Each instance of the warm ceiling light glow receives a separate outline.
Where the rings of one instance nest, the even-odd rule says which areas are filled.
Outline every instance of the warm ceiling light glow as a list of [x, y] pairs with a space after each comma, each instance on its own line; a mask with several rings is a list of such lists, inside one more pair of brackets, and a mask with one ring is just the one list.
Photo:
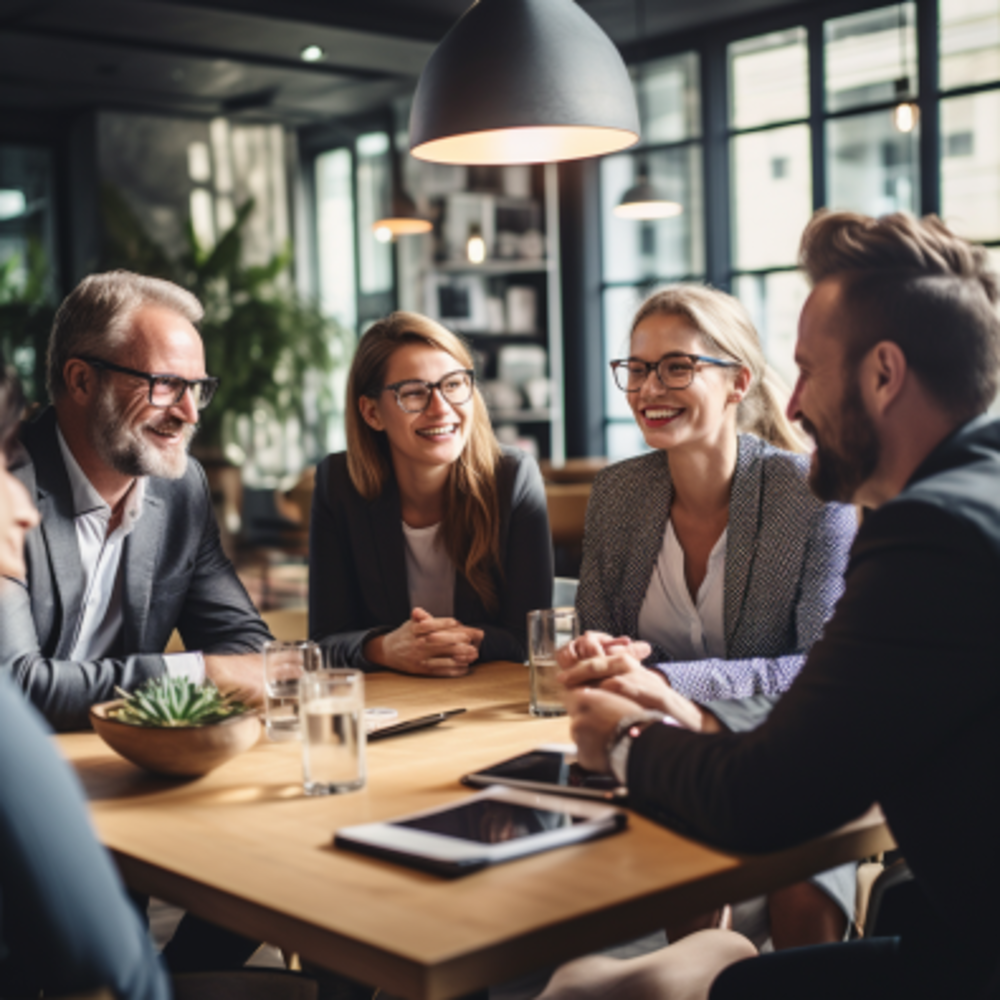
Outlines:
[[634, 89], [618, 50], [598, 25], [572, 0], [479, 0], [470, 7], [435, 50], [422, 73], [413, 102], [410, 121], [410, 152], [418, 159], [449, 164], [492, 165], [552, 162], [598, 156], [628, 148], [639, 139], [639, 121]]
[[300, 52], [300, 58], [306, 62], [316, 62], [322, 59], [325, 54], [325, 50], [318, 45], [311, 44], [302, 48]]
[[916, 125], [918, 119], [919, 113], [917, 105], [907, 102], [896, 106], [894, 110], [894, 124], [897, 130], [903, 133], [907, 133], [912, 132]]
[[658, 201], [631, 202], [620, 204], [613, 209], [613, 213], [618, 217], [626, 219], [642, 221], [664, 219], [682, 214], [683, 206], [676, 202], [656, 200]]
[[462, 165], [524, 164], [554, 162], [604, 155], [627, 148], [638, 141], [638, 132], [607, 128], [560, 126], [536, 126], [473, 132], [429, 141], [410, 149], [415, 158], [432, 162]]
[[[373, 227], [376, 238], [383, 242], [387, 242], [397, 236], [418, 235], [428, 233], [433, 229], [432, 223], [427, 219], [408, 217], [387, 217], [374, 222]], [[380, 233], [388, 233], [388, 236], [381, 236]]]

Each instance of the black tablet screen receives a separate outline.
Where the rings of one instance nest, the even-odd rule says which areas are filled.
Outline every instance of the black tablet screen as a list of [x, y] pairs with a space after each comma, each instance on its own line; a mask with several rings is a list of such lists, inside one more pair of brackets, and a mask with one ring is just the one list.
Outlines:
[[402, 827], [422, 830], [463, 840], [481, 843], [500, 843], [532, 835], [541, 832], [586, 822], [586, 817], [559, 811], [532, 808], [521, 805], [486, 799], [472, 802], [428, 816], [392, 824]]
[[586, 771], [566, 753], [548, 750], [537, 750], [519, 756], [478, 772], [485, 777], [522, 780], [573, 788], [587, 788], [604, 791], [614, 791], [620, 784], [613, 775]]

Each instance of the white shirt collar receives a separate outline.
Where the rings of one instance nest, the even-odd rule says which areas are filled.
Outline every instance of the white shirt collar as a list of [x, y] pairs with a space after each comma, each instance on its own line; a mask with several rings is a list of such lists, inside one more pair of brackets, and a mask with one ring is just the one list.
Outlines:
[[[80, 466], [57, 425], [57, 438], [71, 487], [75, 517], [97, 514], [109, 522], [112, 515], [112, 509], [92, 484]], [[120, 529], [126, 536], [133, 530], [142, 513], [146, 485], [145, 477], [136, 477], [126, 497]]]

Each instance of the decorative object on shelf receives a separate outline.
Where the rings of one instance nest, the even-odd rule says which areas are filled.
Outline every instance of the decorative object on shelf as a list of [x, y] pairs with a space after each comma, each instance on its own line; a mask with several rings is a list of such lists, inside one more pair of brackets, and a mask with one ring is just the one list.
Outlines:
[[506, 305], [507, 327], [508, 332], [515, 334], [527, 334], [532, 335], [537, 332], [537, 296], [534, 288], [530, 286], [518, 285], [509, 285], [506, 290]]
[[461, 164], [515, 164], [553, 162], [601, 155], [625, 149], [639, 140], [639, 121], [633, 88], [620, 53], [600, 27], [572, 0], [480, 0], [466, 11], [433, 53], [420, 78], [412, 106], [410, 121], [410, 150], [416, 158], [437, 162]]
[[486, 286], [483, 277], [477, 274], [451, 274], [431, 273], [426, 280], [426, 302], [425, 311], [429, 316], [458, 331], [486, 331], [489, 325], [487, 306]]
[[475, 233], [482, 251], [482, 259], [474, 263], [481, 263], [493, 255], [496, 216], [494, 195], [468, 192], [457, 192], [448, 196], [445, 202], [443, 226], [444, 248], [448, 259], [466, 264], [470, 262], [469, 249], [470, 237]]

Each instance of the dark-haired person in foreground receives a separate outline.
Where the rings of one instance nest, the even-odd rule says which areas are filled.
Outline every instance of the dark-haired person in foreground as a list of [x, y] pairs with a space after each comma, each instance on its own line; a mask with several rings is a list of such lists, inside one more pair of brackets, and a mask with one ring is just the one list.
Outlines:
[[[105, 988], [122, 1000], [169, 1000], [170, 985], [108, 856], [93, 837], [80, 787], [51, 744], [41, 719], [7, 678], [0, 676], [0, 997], [21, 997], [80, 993]], [[24, 577], [24, 534], [39, 521], [23, 485], [7, 471], [6, 455], [20, 415], [21, 394], [0, 360], [0, 572], [7, 577]], [[14, 584], [0, 578], [0, 603]]]
[[[566, 670], [574, 737], [586, 767], [614, 771], [629, 787], [631, 804], [664, 823], [729, 850], [778, 850], [835, 828], [878, 801], [928, 903], [929, 917], [908, 936], [796, 949], [733, 964], [714, 982], [712, 1000], [753, 997], [977, 997], [995, 968], [1000, 929], [1000, 857], [996, 849], [996, 818], [1000, 813], [1000, 729], [994, 724], [1000, 697], [996, 618], [1000, 602], [1000, 422], [985, 415], [996, 394], [1000, 364], [1000, 291], [984, 250], [954, 236], [935, 217], [919, 221], [899, 214], [878, 220], [847, 213], [818, 214], [804, 233], [801, 260], [815, 287], [802, 313], [796, 352], [800, 376], [788, 410], [816, 440], [809, 481], [820, 499], [855, 502], [870, 509], [851, 552], [843, 597], [796, 680], [760, 727], [746, 731], [773, 707], [765, 697], [719, 708], [715, 715], [683, 699], [625, 654], [593, 657]], [[695, 732], [659, 723], [660, 713], [674, 715]], [[955, 864], [956, 854], [973, 862], [967, 870]]]

